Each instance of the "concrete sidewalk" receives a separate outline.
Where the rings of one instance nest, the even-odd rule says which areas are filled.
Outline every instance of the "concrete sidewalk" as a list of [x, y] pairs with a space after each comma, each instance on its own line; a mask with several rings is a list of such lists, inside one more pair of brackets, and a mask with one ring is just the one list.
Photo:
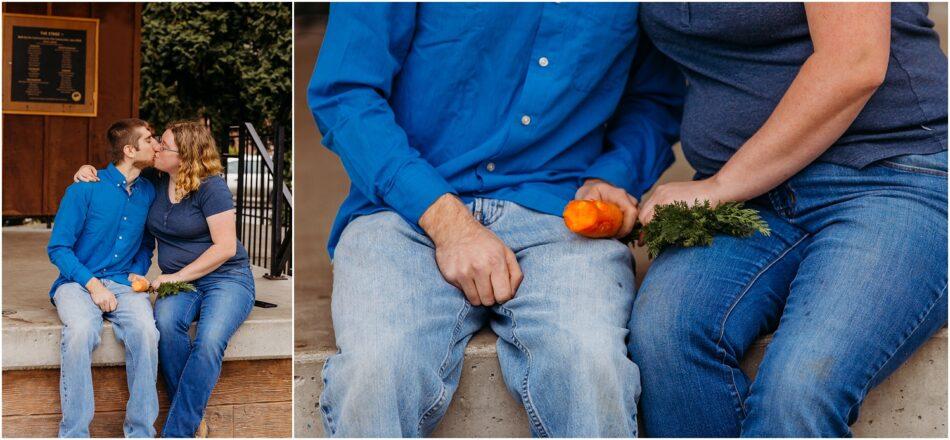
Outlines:
[[[42, 368], [58, 368], [60, 359], [59, 345], [62, 325], [46, 293], [58, 273], [55, 267], [50, 263], [45, 250], [51, 232], [42, 226], [3, 227], [3, 290], [2, 335], [3, 345], [2, 370]], [[255, 277], [257, 299], [277, 304], [276, 308], [266, 309], [255, 307], [248, 318], [231, 340], [225, 355], [226, 360], [244, 360], [290, 358], [293, 353], [292, 339], [293, 327], [292, 313], [293, 279], [275, 281], [263, 279], [264, 268], [253, 267]], [[101, 344], [93, 354], [93, 363], [98, 366], [124, 364], [124, 349], [115, 338], [108, 321], [104, 326]], [[157, 276], [160, 272], [154, 263], [148, 277]]]

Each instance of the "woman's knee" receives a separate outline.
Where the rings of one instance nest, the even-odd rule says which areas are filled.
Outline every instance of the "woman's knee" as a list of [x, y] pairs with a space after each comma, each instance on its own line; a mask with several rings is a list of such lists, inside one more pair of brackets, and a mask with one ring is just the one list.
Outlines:
[[167, 313], [161, 313], [156, 311], [154, 320], [157, 331], [164, 335], [171, 337], [176, 334], [186, 334], [188, 331], [191, 323], [186, 321], [179, 316]]
[[863, 400], [869, 381], [868, 370], [851, 361], [834, 347], [822, 348], [813, 341], [806, 341], [802, 344], [782, 344], [786, 341], [773, 341], [767, 350], [746, 400], [748, 419], [746, 424], [751, 431], [767, 434], [772, 430], [780, 428], [784, 431], [771, 431], [784, 436], [839, 436], [847, 433], [847, 427], [852, 410]]
[[629, 324], [629, 340], [628, 349], [632, 358], [639, 363], [651, 364], [680, 358], [696, 350], [706, 350], [715, 347], [718, 334], [715, 330], [717, 318], [711, 309], [700, 303], [689, 301], [690, 289], [684, 285], [660, 285], [653, 283], [644, 283], [634, 304]]
[[194, 342], [192, 350], [194, 352], [209, 356], [214, 359], [222, 359], [229, 342], [230, 335], [220, 331], [208, 331], [202, 332], [200, 328]]

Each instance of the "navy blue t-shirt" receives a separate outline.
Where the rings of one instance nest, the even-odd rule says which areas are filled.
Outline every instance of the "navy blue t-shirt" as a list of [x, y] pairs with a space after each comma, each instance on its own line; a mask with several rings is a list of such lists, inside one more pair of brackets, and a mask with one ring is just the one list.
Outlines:
[[[806, 60], [814, 52], [803, 3], [740, 4], [736, 3], [643, 3], [639, 19], [642, 27], [657, 49], [679, 64], [689, 81], [680, 136], [684, 153], [701, 178], [712, 175], [760, 128], [773, 111]], [[818, 160], [861, 169], [878, 160], [900, 155], [936, 153], [947, 149], [947, 58], [941, 50], [925, 3], [892, 3], [890, 60], [884, 81], [845, 133]]]
[[[212, 176], [205, 179], [199, 187], [176, 204], [171, 203], [168, 193], [169, 177], [166, 173], [157, 180], [157, 193], [149, 211], [147, 222], [148, 231], [157, 238], [159, 267], [165, 274], [177, 272], [195, 260], [213, 244], [206, 218], [234, 208], [231, 194], [224, 179], [219, 176]], [[238, 240], [236, 254], [212, 273], [216, 273], [249, 266], [248, 254], [242, 243]]]

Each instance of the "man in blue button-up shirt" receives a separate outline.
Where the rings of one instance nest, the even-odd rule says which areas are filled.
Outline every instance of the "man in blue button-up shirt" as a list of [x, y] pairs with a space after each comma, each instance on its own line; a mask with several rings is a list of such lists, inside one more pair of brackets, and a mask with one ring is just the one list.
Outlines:
[[146, 122], [136, 119], [123, 119], [112, 125], [108, 133], [112, 163], [98, 173], [102, 183], [74, 183], [68, 187], [60, 203], [47, 249], [50, 259], [60, 272], [49, 293], [63, 324], [61, 350], [61, 398], [63, 415], [59, 437], [88, 437], [94, 406], [91, 372], [91, 354], [100, 341], [103, 318], [111, 320], [116, 337], [125, 345], [127, 375], [129, 379], [129, 399], [123, 428], [126, 437], [155, 437], [154, 423], [159, 411], [156, 388], [158, 355], [158, 335], [148, 294], [132, 292], [130, 282], [147, 274], [155, 241], [145, 229], [147, 212], [155, 196], [155, 187], [139, 174], [146, 167], [151, 166], [157, 145]]
[[328, 360], [321, 406], [327, 433], [338, 436], [422, 436], [434, 429], [458, 384], [465, 344], [488, 321], [497, 335], [499, 358], [510, 392], [526, 408], [532, 434], [540, 436], [635, 436], [635, 412], [639, 386], [638, 368], [627, 358], [623, 340], [635, 288], [630, 251], [616, 240], [585, 240], [567, 231], [560, 216], [566, 203], [574, 197], [609, 200], [624, 210], [623, 235], [633, 229], [637, 200], [672, 162], [671, 144], [677, 139], [684, 80], [638, 31], [636, 4], [381, 4], [332, 4], [327, 32], [308, 91], [308, 101], [327, 147], [339, 155], [353, 183], [330, 234], [329, 247], [334, 267], [333, 320], [339, 353]]

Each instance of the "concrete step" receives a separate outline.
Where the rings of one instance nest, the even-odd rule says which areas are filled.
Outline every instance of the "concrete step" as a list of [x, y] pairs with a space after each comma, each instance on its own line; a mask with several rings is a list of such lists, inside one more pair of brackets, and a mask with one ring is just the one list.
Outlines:
[[[47, 293], [58, 272], [49, 261], [44, 249], [49, 238], [49, 230], [29, 227], [3, 228], [3, 253], [2, 370], [49, 368], [58, 368], [60, 359], [60, 342], [62, 325]], [[225, 354], [225, 360], [245, 360], [290, 358], [293, 354], [293, 292], [293, 280], [263, 280], [264, 268], [252, 267], [256, 284], [256, 293], [259, 300], [277, 304], [276, 308], [267, 309], [256, 307], [232, 338]], [[93, 354], [93, 362], [95, 366], [124, 365], [124, 349], [114, 336], [111, 324], [105, 322], [100, 345]], [[153, 264], [149, 276], [158, 276], [157, 264]]]
[[[947, 415], [948, 334], [946, 328], [941, 330], [886, 381], [870, 392], [862, 408], [860, 418], [852, 427], [856, 437], [948, 437]], [[434, 437], [529, 437], [528, 423], [524, 410], [508, 393], [503, 380], [495, 349], [496, 336], [488, 330], [483, 330], [472, 339], [466, 350], [462, 375], [459, 388], [443, 419], [433, 434]], [[328, 348], [298, 351], [295, 356], [294, 384], [295, 394], [295, 436], [300, 437], [324, 437], [317, 401], [323, 386], [320, 374], [324, 361], [335, 350]], [[757, 342], [743, 362], [743, 370], [753, 377], [770, 339], [766, 337]]]
[[[57, 273], [44, 252], [50, 234], [46, 228], [26, 227], [3, 228], [3, 281], [2, 342], [3, 385], [2, 432], [11, 437], [54, 437], [61, 417], [59, 383], [61, 323], [47, 293]], [[209, 402], [206, 414], [212, 437], [289, 437], [292, 433], [292, 394], [291, 385], [293, 345], [292, 292], [293, 280], [263, 280], [264, 268], [253, 268], [258, 299], [277, 304], [277, 308], [255, 308], [230, 341], [220, 379]], [[100, 345], [93, 353], [93, 379], [96, 401], [96, 412], [90, 428], [94, 437], [120, 437], [128, 393], [124, 368], [124, 349], [115, 338], [111, 324], [105, 322]], [[169, 401], [159, 380], [161, 412], [156, 427], [160, 429]], [[157, 265], [153, 265], [151, 276], [157, 275]]]

